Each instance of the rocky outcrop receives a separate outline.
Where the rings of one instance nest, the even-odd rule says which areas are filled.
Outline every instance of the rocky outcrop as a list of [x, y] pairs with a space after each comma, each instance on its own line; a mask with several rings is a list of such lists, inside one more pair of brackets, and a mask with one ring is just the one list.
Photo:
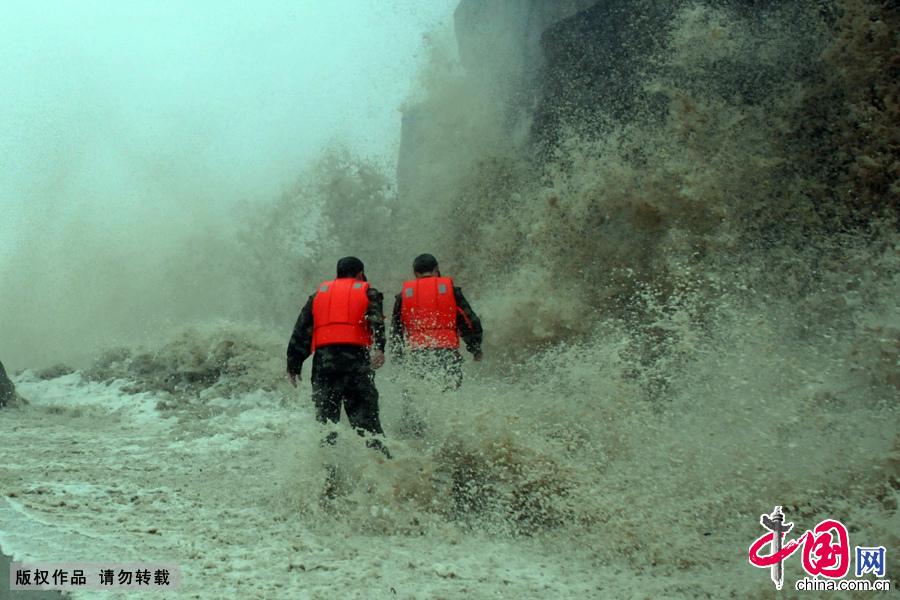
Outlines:
[[462, 0], [453, 14], [461, 64], [469, 73], [487, 71], [505, 78], [511, 78], [538, 71], [544, 61], [540, 44], [543, 33], [555, 24], [596, 4], [598, 0], [536, 0], [521, 2], [512, 2], [484, 0]]
[[588, 123], [595, 130], [601, 119], [624, 121], [640, 106], [646, 105], [645, 93], [641, 89], [640, 63], [652, 53], [665, 30], [668, 8], [662, 9], [655, 3], [643, 6], [636, 2], [600, 1], [545, 30], [541, 38], [543, 66], [535, 85], [538, 98], [532, 130], [533, 140], [554, 142], [559, 131], [568, 126], [583, 130]]
[[16, 391], [13, 383], [8, 376], [1, 361], [0, 363], [0, 408], [11, 406], [20, 406], [26, 404], [24, 400]]
[[[779, 84], [809, 78], [820, 51], [803, 30], [808, 15], [816, 12], [802, 0], [777, 3], [770, 0], [710, 0], [697, 4], [684, 0], [661, 3], [654, 0], [461, 0], [454, 14], [456, 39], [466, 80], [433, 92], [427, 101], [409, 108], [404, 114], [397, 172], [400, 196], [415, 205], [428, 199], [429, 191], [452, 184], [446, 174], [468, 169], [473, 147], [483, 150], [506, 143], [555, 146], [564, 131], [577, 130], [582, 137], [604, 136], [608, 125], [666, 117], [672, 97], [654, 90], [651, 78], [684, 92], [710, 92], [737, 103], [752, 104], [773, 95]], [[677, 20], [699, 5], [726, 15], [746, 46], [728, 56], [711, 58], [697, 68], [680, 68], [677, 60], [665, 60]], [[794, 48], [775, 47], [773, 35], [796, 39]], [[717, 35], [715, 23], [709, 23], [710, 35]]]
[[462, 0], [453, 15], [460, 61], [466, 72], [462, 80], [444, 81], [421, 103], [410, 106], [404, 111], [397, 168], [398, 191], [407, 214], [397, 216], [408, 221], [421, 222], [427, 215], [422, 214], [421, 207], [440, 204], [440, 191], [457, 189], [460, 177], [465, 178], [480, 157], [472, 152], [473, 148], [500, 153], [510, 139], [528, 137], [531, 110], [535, 96], [535, 79], [540, 76], [544, 61], [541, 39], [545, 31], [556, 23], [595, 4], [597, 0], [530, 0], [519, 2], [496, 0]]
[[[804, 30], [806, 8], [799, 2], [782, 2], [775, 13], [768, 0], [708, 0], [702, 4], [726, 18], [732, 27], [742, 32], [741, 51], [715, 57], [693, 58], [703, 62], [702, 70], [679, 67], [677, 59], [665, 59], [673, 43], [672, 35], [689, 4], [679, 1], [661, 3], [650, 0], [603, 0], [554, 23], [544, 30], [540, 39], [541, 68], [533, 82], [535, 105], [532, 132], [532, 141], [554, 143], [560, 131], [573, 127], [587, 136], [605, 134], [604, 125], [665, 118], [670, 106], [670, 95], [651, 91], [662, 82], [685, 92], [709, 92], [738, 104], [755, 104], [774, 94], [778, 86], [788, 81], [809, 80], [817, 63], [816, 44], [808, 43], [787, 47], [773, 39], [788, 27], [795, 28], [798, 41], [811, 34]], [[717, 23], [709, 22], [709, 35], [715, 35]], [[771, 53], [764, 59], [759, 58], [768, 48]]]

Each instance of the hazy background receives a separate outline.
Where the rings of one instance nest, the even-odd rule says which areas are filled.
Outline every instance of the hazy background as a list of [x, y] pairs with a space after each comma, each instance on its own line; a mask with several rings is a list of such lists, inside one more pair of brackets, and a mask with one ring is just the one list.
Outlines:
[[[0, 170], [0, 358], [13, 369], [70, 358], [76, 345], [84, 348], [157, 325], [161, 316], [173, 320], [229, 312], [228, 291], [203, 283], [227, 276], [227, 267], [210, 257], [210, 238], [220, 245], [232, 235], [236, 203], [277, 197], [324, 145], [338, 143], [388, 163], [395, 161], [400, 129], [400, 106], [409, 95], [427, 35], [451, 26], [455, 0], [393, 1], [360, 0], [340, 3], [298, 2], [50, 2], [0, 3]], [[158, 302], [169, 292], [190, 295], [196, 303]], [[184, 240], [205, 248], [194, 253], [194, 264], [185, 264]]]

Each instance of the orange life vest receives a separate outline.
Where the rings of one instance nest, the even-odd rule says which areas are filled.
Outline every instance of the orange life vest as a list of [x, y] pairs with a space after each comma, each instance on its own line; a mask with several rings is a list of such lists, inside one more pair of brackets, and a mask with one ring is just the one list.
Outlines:
[[407, 346], [412, 349], [429, 348], [459, 348], [459, 336], [457, 332], [457, 315], [458, 309], [453, 291], [453, 281], [447, 277], [424, 277], [411, 281], [405, 282], [402, 289], [401, 319], [405, 330]]
[[366, 321], [365, 316], [369, 302], [367, 294], [369, 283], [350, 278], [341, 278], [333, 281], [325, 282], [320, 285], [313, 301], [313, 324], [312, 351], [321, 346], [336, 344], [371, 346], [373, 342], [371, 331]]

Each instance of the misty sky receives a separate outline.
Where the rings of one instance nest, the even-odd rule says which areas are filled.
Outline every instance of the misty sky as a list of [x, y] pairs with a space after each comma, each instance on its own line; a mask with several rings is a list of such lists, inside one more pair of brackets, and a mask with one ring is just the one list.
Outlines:
[[34, 228], [66, 227], [69, 219], [109, 221], [108, 225], [138, 226], [147, 211], [172, 210], [174, 219], [186, 205], [213, 206], [235, 200], [272, 197], [297, 175], [305, 161], [331, 140], [347, 142], [367, 154], [393, 155], [399, 139], [400, 106], [407, 96], [423, 55], [423, 35], [452, 27], [452, 12], [459, 0], [226, 1], [148, 0], [47, 0], [0, 3], [0, 258], [6, 258], [14, 242]]

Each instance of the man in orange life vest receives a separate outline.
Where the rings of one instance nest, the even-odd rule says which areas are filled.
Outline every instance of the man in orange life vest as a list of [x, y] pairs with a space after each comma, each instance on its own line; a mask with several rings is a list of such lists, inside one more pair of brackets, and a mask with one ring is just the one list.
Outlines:
[[436, 258], [429, 254], [423, 254], [414, 259], [413, 268], [415, 279], [404, 283], [402, 292], [396, 296], [391, 322], [392, 354], [398, 362], [408, 362], [414, 374], [421, 378], [436, 380], [444, 390], [459, 388], [462, 382], [462, 365], [464, 361], [459, 351], [461, 337], [476, 362], [482, 359], [481, 347], [483, 335], [481, 321], [468, 304], [459, 287], [454, 287], [451, 278], [441, 276]]
[[[343, 405], [350, 423], [359, 434], [384, 435], [379, 418], [378, 393], [374, 381], [374, 371], [384, 364], [385, 332], [383, 310], [383, 295], [370, 285], [365, 278], [363, 263], [356, 257], [345, 257], [337, 262], [337, 279], [322, 283], [303, 308], [296, 323], [287, 351], [287, 374], [294, 387], [300, 378], [303, 361], [313, 354], [311, 382], [317, 421], [338, 423]], [[390, 459], [390, 455], [379, 439], [367, 441], [369, 446], [380, 450]], [[333, 443], [337, 434], [333, 431], [323, 442]]]

